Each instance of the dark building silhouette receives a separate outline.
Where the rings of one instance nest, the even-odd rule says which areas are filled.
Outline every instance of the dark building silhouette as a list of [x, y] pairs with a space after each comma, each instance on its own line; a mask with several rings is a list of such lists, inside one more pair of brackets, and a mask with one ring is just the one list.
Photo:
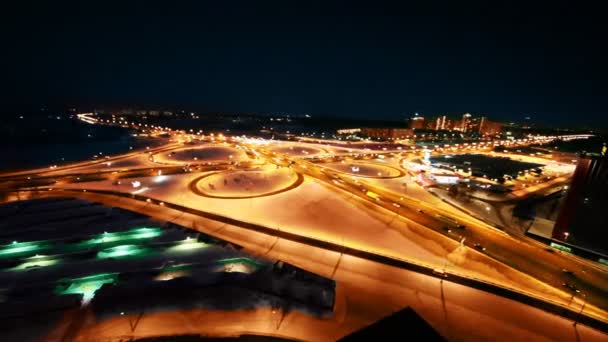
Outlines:
[[604, 255], [608, 254], [608, 244], [606, 243], [608, 235], [608, 156], [598, 155], [581, 154], [573, 178], [570, 188], [561, 211], [557, 219], [552, 235], [552, 239], [563, 241], [576, 246], [598, 252]]
[[407, 307], [380, 320], [370, 325], [352, 333], [338, 340], [340, 342], [373, 341], [404, 341], [408, 340], [415, 341], [423, 341], [427, 342], [434, 341], [446, 341], [439, 333], [411, 308]]

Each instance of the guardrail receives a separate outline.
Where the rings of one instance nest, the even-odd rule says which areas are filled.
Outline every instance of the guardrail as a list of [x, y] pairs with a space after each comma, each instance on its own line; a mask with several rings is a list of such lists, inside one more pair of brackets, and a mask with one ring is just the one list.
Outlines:
[[[87, 192], [133, 199], [149, 203], [158, 204], [162, 203], [164, 207], [199, 216], [261, 233], [304, 244], [349, 255], [382, 264], [416, 272], [441, 279], [448, 279], [452, 282], [495, 294], [520, 302], [589, 326], [608, 333], [608, 323], [607, 319], [593, 317], [583, 313], [572, 310], [569, 306], [547, 298], [543, 298], [533, 293], [484, 280], [452, 271], [437, 274], [436, 267], [394, 256], [389, 256], [373, 251], [350, 247], [325, 240], [297, 234], [263, 226], [258, 224], [240, 220], [209, 212], [187, 207], [177, 204], [164, 202], [142, 195], [134, 195], [111, 190], [80, 189], [55, 189], [54, 192], [81, 193], [85, 190]], [[48, 189], [39, 189], [47, 192]]]

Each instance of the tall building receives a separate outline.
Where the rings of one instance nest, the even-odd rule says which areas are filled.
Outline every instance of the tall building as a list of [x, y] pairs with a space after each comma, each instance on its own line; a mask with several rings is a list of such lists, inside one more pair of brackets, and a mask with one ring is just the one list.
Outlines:
[[442, 115], [444, 116], [440, 116], [435, 119], [435, 125], [434, 129], [437, 130], [443, 130], [448, 129], [446, 123], [447, 125], [446, 121], [449, 121], [446, 115]]
[[460, 125], [460, 130], [463, 132], [467, 132], [470, 130], [472, 122], [472, 115], [469, 113], [464, 113]]
[[454, 120], [450, 119], [447, 115], [441, 115], [434, 117], [425, 124], [424, 125], [425, 119], [417, 114], [410, 119], [410, 128], [415, 128], [419, 129], [424, 128], [437, 131], [444, 130], [454, 130], [470, 134], [478, 134], [481, 136], [491, 136], [501, 133], [502, 129], [502, 123], [494, 122], [483, 116], [474, 116], [469, 113], [464, 113], [460, 119]]
[[415, 113], [415, 116], [410, 119], [410, 128], [413, 129], [421, 129], [425, 128], [425, 121], [424, 117], [418, 115], [418, 113]]
[[553, 240], [559, 240], [593, 251], [608, 255], [608, 245], [605, 240], [608, 229], [608, 156], [581, 154], [570, 187], [561, 211], [558, 216], [552, 235]]
[[483, 116], [479, 118], [479, 123], [477, 129], [477, 130], [480, 135], [483, 134], [482, 131], [485, 125], [486, 127], [488, 122], [487, 117]]

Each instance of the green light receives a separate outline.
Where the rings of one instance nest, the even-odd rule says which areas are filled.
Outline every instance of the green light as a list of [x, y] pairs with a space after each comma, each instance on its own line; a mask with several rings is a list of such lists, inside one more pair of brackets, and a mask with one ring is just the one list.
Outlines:
[[208, 246], [206, 243], [199, 242], [195, 239], [189, 238], [189, 237], [166, 250], [171, 251], [185, 251], [204, 248]]
[[131, 234], [130, 237], [134, 239], [144, 239], [153, 238], [158, 236], [162, 234], [159, 232], [153, 231], [149, 231], [147, 232], [142, 232], [134, 234]]
[[141, 228], [135, 228], [129, 231], [132, 232], [146, 232], [154, 230], [159, 230], [159, 228], [139, 227]]
[[2, 246], [0, 249], [0, 257], [13, 257], [48, 248], [49, 247], [49, 243], [45, 241], [20, 242], [13, 241], [11, 244]]
[[30, 259], [40, 259], [47, 258], [49, 257], [45, 255], [41, 255], [35, 254], [37, 255], [27, 258]]
[[35, 267], [45, 267], [55, 265], [59, 263], [59, 260], [47, 256], [41, 255], [38, 255], [25, 259], [26, 261], [15, 267], [10, 270], [17, 271], [24, 270]]
[[65, 286], [57, 285], [55, 292], [60, 295], [73, 294], [82, 294], [82, 304], [85, 305], [89, 303], [93, 299], [95, 292], [101, 288], [105, 284], [110, 283], [114, 283], [117, 281], [118, 273], [103, 273], [80, 278], [76, 278], [69, 280], [70, 284], [66, 289]]
[[97, 257], [102, 259], [107, 258], [116, 258], [137, 256], [145, 253], [148, 250], [145, 248], [143, 248], [137, 245], [121, 245], [116, 247], [107, 248], [97, 253]]
[[571, 253], [572, 251], [570, 247], [564, 246], [563, 245], [551, 242], [550, 245], [550, 246], [563, 251]]
[[100, 245], [107, 244], [111, 245], [115, 243], [127, 243], [134, 240], [151, 239], [159, 236], [163, 234], [162, 228], [152, 228], [144, 227], [142, 228], [137, 228], [122, 232], [106, 232], [94, 236], [90, 239], [82, 242], [68, 245], [66, 250], [72, 251], [82, 249], [89, 249]]
[[166, 267], [161, 270], [165, 272], [180, 271], [188, 271], [192, 269], [192, 264], [178, 264], [180, 265], [175, 265]]
[[162, 235], [162, 229], [158, 228], [152, 228], [144, 227], [142, 228], [138, 228], [132, 229], [128, 231], [120, 232], [109, 233], [105, 232], [102, 234], [92, 239], [87, 241], [87, 242], [95, 244], [96, 243], [106, 243], [110, 242], [130, 240], [135, 239], [147, 239], [157, 237]]

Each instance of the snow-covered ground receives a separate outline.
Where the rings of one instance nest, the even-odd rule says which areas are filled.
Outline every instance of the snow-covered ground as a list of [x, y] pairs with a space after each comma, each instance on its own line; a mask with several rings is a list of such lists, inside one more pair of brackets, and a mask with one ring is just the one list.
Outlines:
[[[459, 247], [457, 242], [405, 218], [344, 192], [337, 191], [332, 187], [308, 178], [297, 188], [271, 196], [245, 199], [220, 199], [203, 197], [188, 191], [187, 184], [202, 175], [200, 173], [153, 177], [141, 179], [141, 186], [135, 190], [126, 179], [122, 185], [113, 185], [108, 181], [65, 185], [71, 188], [85, 187], [89, 189], [113, 189], [126, 192], [136, 192], [156, 200], [179, 204], [276, 229], [369, 251], [463, 274], [486, 281], [536, 293], [561, 302], [567, 302], [569, 294], [553, 288], [471, 249]], [[210, 227], [212, 231], [221, 230], [225, 226], [219, 221], [217, 227]], [[183, 215], [176, 212], [176, 219]], [[248, 240], [246, 233], [242, 238]]]
[[218, 144], [207, 144], [195, 147], [190, 147], [164, 152], [153, 155], [155, 161], [166, 163], [173, 163], [178, 164], [191, 163], [199, 161], [215, 161], [219, 160], [226, 161], [235, 161], [247, 159], [246, 155], [242, 150], [229, 146]]
[[283, 144], [271, 147], [270, 150], [279, 153], [285, 154], [291, 156], [306, 156], [320, 154], [325, 153], [321, 148], [305, 146], [300, 146], [295, 144], [283, 143]]
[[383, 253], [409, 258], [437, 265], [443, 265], [445, 261], [444, 257], [452, 250], [452, 241], [447, 240], [439, 243], [423, 235], [419, 235], [411, 229], [410, 223], [390, 212], [380, 208], [369, 208], [370, 204], [343, 192], [335, 192], [328, 186], [306, 177], [299, 187], [273, 196], [244, 199], [227, 199], [207, 198], [188, 191], [186, 185], [203, 174], [199, 173], [138, 178], [142, 185], [134, 189], [129, 179], [124, 179], [121, 185], [112, 185], [110, 181], [104, 181], [65, 185], [70, 188], [107, 189], [143, 195], [159, 200], [187, 206], [282, 230], [323, 239], [376, 250]]
[[325, 163], [320, 165], [322, 166], [331, 169], [350, 174], [363, 177], [397, 177], [401, 173], [397, 169], [383, 165], [377, 165], [364, 162], [352, 161], [354, 162], [343, 162]]
[[513, 283], [508, 278], [488, 264], [477, 255], [469, 255], [471, 251], [459, 251], [467, 256], [456, 258], [451, 253], [458, 247], [458, 243], [405, 218], [346, 193], [338, 191], [329, 186], [308, 178], [297, 188], [271, 196], [245, 199], [220, 199], [203, 197], [189, 191], [187, 185], [202, 174], [182, 174], [176, 175], [139, 178], [141, 186], [135, 189], [126, 178], [121, 185], [112, 185], [110, 181], [104, 181], [65, 185], [71, 188], [108, 189], [148, 196], [154, 199], [182, 205], [285, 231], [343, 244], [353, 247], [406, 259], [436, 267], [448, 266], [456, 270], [496, 282]]
[[251, 170], [243, 171], [228, 171], [215, 173], [204, 178], [197, 182], [196, 187], [203, 193], [214, 196], [225, 197], [246, 197], [257, 196], [280, 190], [289, 186], [298, 180], [297, 174], [288, 168], [281, 168], [277, 169], [269, 165]]

